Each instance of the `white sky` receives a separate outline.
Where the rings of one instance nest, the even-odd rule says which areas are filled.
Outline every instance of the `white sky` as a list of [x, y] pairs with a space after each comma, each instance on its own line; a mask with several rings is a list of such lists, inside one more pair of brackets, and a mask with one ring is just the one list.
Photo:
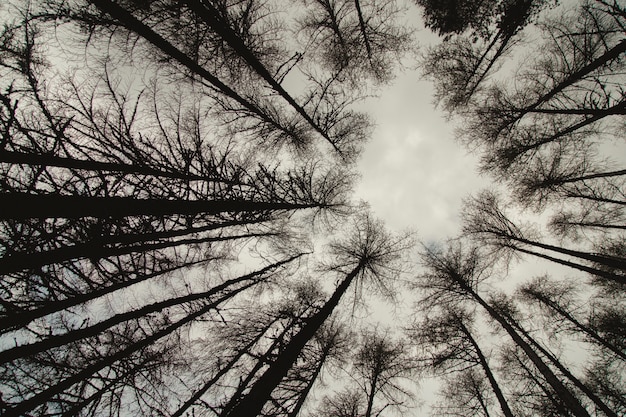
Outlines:
[[488, 180], [479, 176], [477, 172], [477, 159], [454, 140], [454, 127], [452, 121], [446, 121], [443, 112], [435, 108], [432, 99], [432, 85], [428, 82], [420, 79], [418, 71], [405, 71], [389, 87], [383, 88], [381, 96], [367, 101], [366, 108], [376, 125], [371, 141], [367, 144], [357, 167], [362, 177], [356, 189], [356, 196], [368, 202], [376, 216], [384, 220], [391, 230], [410, 228], [417, 230], [419, 239], [428, 241], [452, 236], [458, 231], [459, 225], [458, 215], [463, 197], [489, 184]]

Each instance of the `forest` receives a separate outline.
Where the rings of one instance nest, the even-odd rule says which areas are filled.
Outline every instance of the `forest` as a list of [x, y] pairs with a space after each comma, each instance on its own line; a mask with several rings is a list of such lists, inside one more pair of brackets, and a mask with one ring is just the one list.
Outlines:
[[[0, 3], [0, 412], [1, 416], [371, 417], [418, 416], [551, 417], [616, 417], [626, 415], [626, 20], [625, 0], [7, 0]], [[420, 238], [420, 228], [432, 220], [416, 214], [412, 230], [394, 230], [354, 191], [362, 179], [360, 160], [377, 130], [377, 121], [367, 110], [401, 73], [412, 72], [435, 92], [426, 98], [454, 128], [455, 145], [478, 158], [474, 175], [488, 178], [490, 186], [462, 197], [458, 233], [435, 240]], [[428, 206], [429, 195], [414, 196]]]

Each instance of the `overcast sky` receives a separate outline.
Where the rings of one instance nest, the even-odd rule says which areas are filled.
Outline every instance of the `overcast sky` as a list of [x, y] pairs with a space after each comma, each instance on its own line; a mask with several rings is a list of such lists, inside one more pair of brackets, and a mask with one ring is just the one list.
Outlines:
[[477, 172], [477, 158], [468, 154], [464, 148], [454, 140], [454, 129], [452, 121], [446, 121], [443, 112], [435, 108], [432, 99], [432, 85], [428, 82], [420, 79], [418, 71], [405, 71], [388, 87], [383, 88], [380, 97], [368, 100], [366, 107], [376, 125], [371, 140], [367, 145], [358, 166], [362, 177], [356, 189], [356, 197], [367, 201], [376, 215], [385, 221], [390, 229], [399, 230], [407, 227], [416, 229], [421, 240], [439, 239], [451, 236], [458, 231], [459, 223], [458, 215], [462, 200], [468, 194], [488, 185], [487, 179], [480, 177]]

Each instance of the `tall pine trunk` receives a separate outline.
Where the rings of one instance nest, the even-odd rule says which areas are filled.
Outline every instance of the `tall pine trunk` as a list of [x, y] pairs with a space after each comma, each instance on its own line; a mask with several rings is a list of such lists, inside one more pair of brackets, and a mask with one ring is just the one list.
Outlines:
[[480, 365], [482, 368], [498, 401], [503, 413], [505, 417], [514, 417], [514, 416], [502, 391], [492, 372], [487, 360], [480, 347], [468, 328], [461, 322], [461, 329], [472, 345], [479, 359]]
[[17, 193], [0, 194], [0, 205], [2, 209], [0, 219], [26, 220], [32, 218], [68, 218], [72, 219], [88, 217], [111, 218], [145, 215], [159, 216], [176, 214], [185, 215], [214, 215], [226, 213], [260, 213], [276, 212], [318, 207], [324, 204], [314, 203], [260, 202], [245, 200], [176, 200], [154, 199], [137, 199], [130, 197], [95, 197], [91, 196]]
[[310, 341], [323, 324], [327, 320], [354, 279], [361, 271], [364, 265], [362, 260], [342, 281], [331, 297], [319, 311], [307, 321], [306, 325], [292, 338], [280, 356], [266, 371], [248, 393], [228, 414], [222, 414], [222, 417], [257, 417], [261, 412], [265, 403], [269, 399], [272, 392], [278, 385], [296, 361], [305, 345]]
[[207, 291], [200, 293], [194, 293], [151, 304], [138, 309], [116, 315], [96, 324], [60, 335], [51, 336], [38, 342], [14, 347], [3, 351], [0, 356], [0, 365], [17, 359], [37, 354], [53, 348], [95, 336], [116, 325], [126, 321], [139, 319], [153, 313], [175, 306], [200, 300], [208, 301], [214, 296], [236, 284], [245, 283], [244, 285], [224, 294], [220, 299], [225, 300], [237, 294], [242, 290], [261, 281], [267, 273], [282, 265], [294, 260], [303, 255], [298, 255], [268, 266], [237, 278], [231, 279]]

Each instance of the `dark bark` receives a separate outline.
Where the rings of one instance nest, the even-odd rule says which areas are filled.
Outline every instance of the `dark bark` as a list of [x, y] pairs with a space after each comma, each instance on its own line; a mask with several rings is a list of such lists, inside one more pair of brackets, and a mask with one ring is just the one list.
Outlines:
[[262, 213], [278, 211], [286, 211], [307, 208], [322, 207], [323, 204], [314, 203], [260, 202], [237, 200], [223, 200], [219, 201], [191, 200], [136, 199], [131, 197], [97, 197], [73, 195], [60, 195], [46, 194], [38, 195], [23, 193], [12, 193], [8, 194], [0, 194], [0, 205], [2, 209], [0, 219], [24, 220], [31, 218], [81, 218], [85, 217], [116, 218], [129, 216], [148, 215], [159, 216], [175, 214], [198, 215], [198, 214], [213, 215], [225, 213], [239, 213], [243, 212]]
[[530, 343], [530, 344], [549, 360], [554, 366], [592, 401], [607, 417], [618, 417], [618, 415], [612, 410], [594, 393], [568, 370], [558, 359], [539, 344], [535, 339], [530, 336], [526, 330], [522, 328], [519, 324], [515, 323], [514, 325], [519, 331]]
[[559, 225], [569, 225], [574, 226], [594, 228], [605, 229], [611, 229], [626, 230], [626, 225], [620, 225], [608, 224], [592, 222], [558, 222]]
[[367, 405], [365, 415], [365, 417], [372, 417], [373, 404], [377, 389], [376, 388], [380, 374], [379, 372], [374, 372], [373, 378], [370, 385], [370, 392], [366, 394], [368, 394]]
[[[261, 269], [237, 278], [231, 279], [207, 291], [200, 293], [195, 293], [151, 304], [138, 309], [116, 315], [95, 325], [71, 331], [62, 335], [52, 336], [38, 342], [14, 347], [2, 352], [0, 362], [2, 364], [24, 357], [34, 355], [41, 352], [86, 338], [95, 336], [116, 325], [129, 320], [134, 320], [170, 307], [201, 300], [207, 300], [234, 285], [242, 283], [247, 283], [242, 287], [246, 288], [265, 279], [264, 275], [273, 270], [304, 255], [300, 254], [287, 259], [267, 266]], [[219, 299], [223, 301], [241, 292], [241, 287], [226, 293]]]
[[118, 352], [104, 358], [100, 361], [87, 366], [72, 376], [65, 379], [49, 387], [29, 398], [17, 404], [13, 404], [4, 411], [3, 417], [17, 417], [22, 416], [39, 406], [48, 402], [56, 395], [60, 394], [65, 390], [75, 384], [89, 379], [95, 373], [136, 352], [151, 345], [160, 339], [167, 336], [185, 325], [194, 321], [219, 306], [222, 302], [231, 298], [237, 293], [254, 286], [254, 282], [231, 292], [222, 298], [204, 306], [204, 307], [169, 326], [123, 349]]
[[563, 317], [575, 326], [580, 331], [588, 336], [599, 344], [626, 361], [626, 354], [616, 346], [611, 343], [599, 335], [596, 331], [580, 322], [580, 321], [571, 315], [567, 310], [545, 295], [538, 291], [526, 288], [522, 291]]
[[545, 94], [531, 105], [526, 107], [523, 111], [530, 112], [538, 108], [542, 104], [548, 101], [566, 88], [570, 86], [597, 69], [605, 65], [611, 61], [619, 58], [626, 50], [626, 40], [623, 40], [612, 48], [608, 50], [602, 55], [568, 76], [552, 88], [549, 92]]
[[238, 352], [229, 362], [225, 365], [209, 380], [199, 389], [176, 411], [170, 417], [179, 417], [199, 400], [218, 380], [232, 369], [232, 368], [244, 355], [249, 354], [249, 350], [263, 337], [265, 333], [272, 325], [276, 320], [272, 321], [259, 332], [258, 335], [242, 348]]
[[521, 348], [536, 368], [543, 376], [555, 392], [564, 402], [571, 411], [578, 417], [591, 417], [587, 410], [582, 406], [580, 402], [558, 378], [550, 369], [535, 351], [520, 335], [511, 324], [480, 296], [472, 290], [468, 288], [468, 293], [487, 311], [489, 315], [501, 325], [517, 346]]
[[602, 117], [613, 115], [626, 115], [626, 108], [622, 107], [611, 107], [606, 109], [596, 108], [567, 108], [561, 109], [557, 108], [541, 109], [534, 109], [530, 111], [526, 109], [515, 109], [515, 111], [522, 112], [527, 112], [541, 114], [573, 115], [591, 116]]
[[307, 321], [306, 325], [292, 338], [280, 356], [259, 379], [246, 396], [227, 414], [223, 414], [222, 417], [255, 417], [259, 415], [264, 405], [269, 398], [272, 392], [278, 385], [296, 361], [302, 350], [332, 313], [356, 276], [360, 273], [365, 264], [363, 261], [344, 278], [331, 297], [319, 311]]
[[232, 184], [239, 184], [238, 182], [232, 181], [224, 178], [199, 175], [172, 170], [166, 171], [146, 166], [128, 164], [117, 162], [106, 162], [91, 160], [84, 160], [59, 156], [48, 154], [40, 154], [19, 152], [15, 152], [4, 150], [0, 150], [0, 162], [5, 162], [15, 164], [22, 164], [34, 166], [51, 166], [63, 168], [93, 171], [100, 172], [117, 172], [125, 174], [152, 176], [179, 180], [192, 181], [204, 181], [225, 183]]
[[6, 316], [0, 318], [0, 333], [26, 326], [30, 322], [38, 318], [76, 306], [98, 298], [110, 293], [170, 272], [202, 264], [209, 260], [200, 260], [168, 268], [143, 275], [138, 274], [133, 278], [115, 282], [103, 287], [92, 289], [88, 292], [83, 294], [79, 294], [69, 298], [47, 302], [43, 306], [30, 310], [12, 310], [8, 312]]
[[370, 44], [366, 25], [362, 11], [360, 1], [358, 0], [354, 0], [356, 10], [358, 15], [359, 25], [368, 57], [369, 61], [373, 66], [373, 60], [371, 46]]
[[285, 343], [287, 334], [297, 326], [297, 320], [290, 320], [280, 333], [274, 339], [263, 355], [257, 357], [254, 365], [244, 378], [240, 374], [240, 381], [235, 391], [226, 405], [222, 409], [221, 414], [228, 415], [240, 400], [243, 393], [254, 379], [259, 371], [265, 366], [272, 363], [275, 357], [277, 357], [281, 355], [280, 347]]
[[612, 268], [626, 271], [626, 259], [619, 257], [583, 252], [555, 246], [522, 238], [513, 237], [509, 237], [515, 241], [536, 247], [567, 255], [582, 259]]
[[98, 239], [92, 241], [41, 252], [25, 253], [16, 253], [0, 258], [0, 274], [8, 274], [25, 270], [36, 270], [46, 265], [60, 263], [72, 260], [89, 259], [93, 261], [109, 257], [127, 255], [132, 253], [145, 252], [185, 245], [224, 241], [257, 237], [274, 236], [278, 233], [251, 233], [238, 235], [194, 238], [162, 241], [157, 243], [144, 243], [148, 240], [160, 240], [164, 238], [184, 235], [214, 229], [214, 225], [203, 227], [151, 233], [146, 235], [138, 234], [120, 236], [123, 240], [128, 240], [128, 243], [143, 242], [143, 243], [127, 246], [110, 246], [106, 244], [106, 237], [104, 243]]
[[320, 358], [318, 358], [317, 366], [307, 382], [307, 384], [300, 394], [296, 403], [293, 409], [289, 412], [288, 417], [297, 417], [314, 385], [330, 353], [332, 342], [329, 342], [323, 349]]
[[312, 118], [278, 82], [260, 60], [247, 47], [239, 36], [227, 23], [222, 21], [219, 17], [219, 13], [210, 2], [198, 0], [185, 0], [185, 4], [213, 30], [220, 35], [239, 56], [243, 58], [254, 71], [260, 76], [293, 108], [298, 112], [307, 123], [312, 127], [340, 154], [342, 153], [333, 140], [329, 137], [327, 132], [318, 125]]
[[[479, 360], [479, 362], [485, 374], [488, 379], [492, 389], [498, 400], [500, 406], [505, 417], [514, 417], [514, 416], [502, 391], [493, 374], [485, 356], [468, 328], [460, 321], [461, 329], [468, 339], [474, 348]], [[486, 408], [484, 412], [487, 412]]]
[[564, 260], [540, 253], [524, 249], [520, 247], [514, 246], [513, 249], [517, 251], [535, 256], [566, 266], [612, 281], [621, 284], [626, 284], [626, 277], [613, 274], [609, 272]]
[[512, 161], [516, 157], [521, 155], [527, 152], [538, 148], [544, 145], [555, 141], [577, 131], [582, 128], [590, 125], [608, 116], [615, 114], [619, 114], [619, 112], [626, 110], [626, 101], [623, 101], [610, 108], [604, 113], [594, 115], [572, 125], [566, 127], [548, 137], [538, 139], [536, 142], [526, 145], [520, 145], [511, 149], [508, 156]]
[[257, 106], [240, 95], [192, 59], [150, 28], [133, 16], [126, 10], [110, 0], [91, 0], [100, 10], [110, 15], [130, 31], [135, 33], [147, 40], [164, 53], [178, 62], [195, 74], [214, 86], [218, 90], [228, 97], [232, 99], [263, 121], [277, 130], [284, 132], [289, 136], [293, 136], [291, 132], [274, 120], [267, 114]]

